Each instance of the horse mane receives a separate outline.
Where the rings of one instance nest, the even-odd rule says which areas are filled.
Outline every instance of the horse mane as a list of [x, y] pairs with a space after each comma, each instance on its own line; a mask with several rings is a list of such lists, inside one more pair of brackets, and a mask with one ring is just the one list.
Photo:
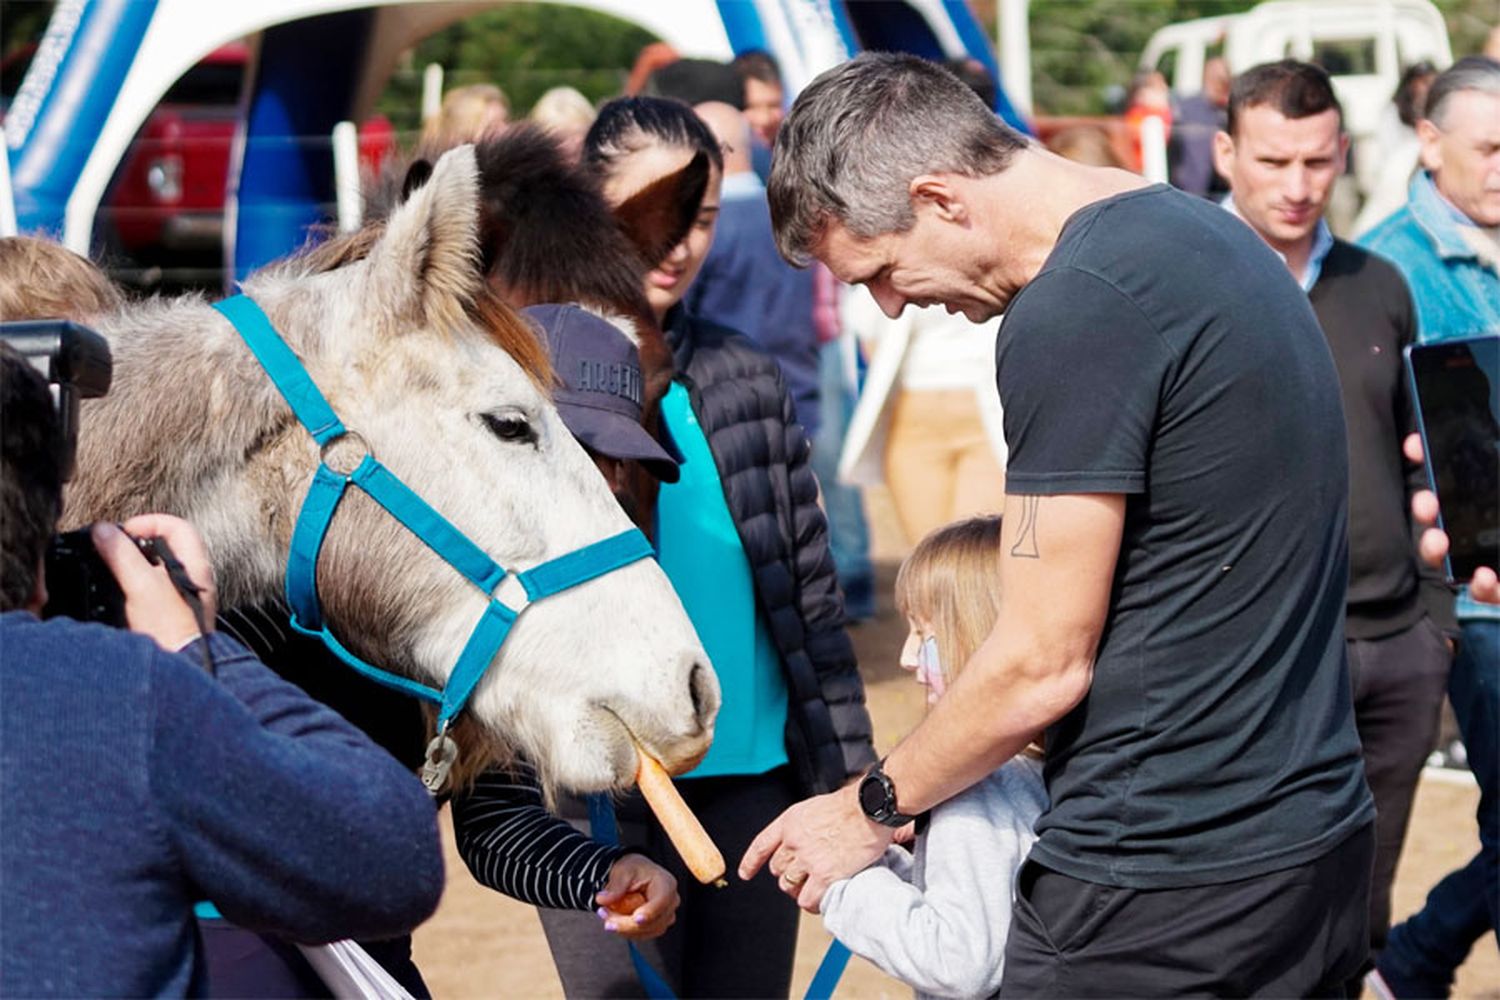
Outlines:
[[[546, 346], [531, 325], [511, 307], [489, 283], [483, 283], [471, 298], [466, 309], [467, 317], [498, 346], [511, 356], [537, 385], [548, 392], [556, 385], [556, 378]], [[323, 237], [273, 267], [276, 274], [288, 277], [306, 276], [325, 273], [365, 260], [384, 232], [384, 219], [378, 219], [348, 234], [314, 232], [314, 240]]]

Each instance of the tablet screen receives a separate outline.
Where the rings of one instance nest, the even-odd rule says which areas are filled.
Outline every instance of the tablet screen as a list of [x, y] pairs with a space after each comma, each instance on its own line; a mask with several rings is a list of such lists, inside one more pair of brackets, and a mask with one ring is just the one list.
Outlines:
[[1494, 335], [1411, 347], [1407, 355], [1415, 387], [1429, 479], [1439, 497], [1442, 525], [1450, 537], [1449, 578], [1465, 583], [1478, 566], [1500, 567], [1500, 336]]

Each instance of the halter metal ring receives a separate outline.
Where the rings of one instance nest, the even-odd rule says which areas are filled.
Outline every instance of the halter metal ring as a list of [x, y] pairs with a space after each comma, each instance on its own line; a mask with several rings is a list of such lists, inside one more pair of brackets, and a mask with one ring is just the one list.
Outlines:
[[509, 571], [491, 593], [492, 598], [510, 610], [514, 614], [519, 615], [532, 602], [530, 597], [516, 573]]
[[[353, 474], [365, 457], [373, 456], [373, 451], [366, 440], [356, 431], [346, 429], [343, 433], [323, 443], [320, 447], [319, 453], [321, 462], [338, 475], [347, 477]], [[357, 445], [358, 451], [353, 460], [345, 469], [331, 459], [347, 456], [350, 445]]]

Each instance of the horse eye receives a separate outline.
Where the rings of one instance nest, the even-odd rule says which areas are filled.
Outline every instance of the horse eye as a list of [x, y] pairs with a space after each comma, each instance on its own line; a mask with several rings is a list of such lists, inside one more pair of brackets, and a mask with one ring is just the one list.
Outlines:
[[487, 413], [479, 415], [487, 428], [500, 441], [515, 443], [535, 443], [537, 438], [533, 428], [524, 415], [516, 412]]

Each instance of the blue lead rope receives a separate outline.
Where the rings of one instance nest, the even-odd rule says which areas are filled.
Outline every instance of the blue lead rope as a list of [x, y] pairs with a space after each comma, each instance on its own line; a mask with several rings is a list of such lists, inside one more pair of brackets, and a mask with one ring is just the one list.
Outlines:
[[831, 942], [805, 994], [805, 1000], [830, 1000], [851, 956], [850, 949], [835, 937]]
[[[607, 846], [620, 846], [620, 840], [612, 801], [607, 794], [598, 793], [587, 796], [591, 834], [595, 840]], [[639, 948], [632, 942], [627, 942], [630, 957], [638, 979], [650, 1000], [676, 1000], [676, 996], [669, 984], [651, 965]]]

